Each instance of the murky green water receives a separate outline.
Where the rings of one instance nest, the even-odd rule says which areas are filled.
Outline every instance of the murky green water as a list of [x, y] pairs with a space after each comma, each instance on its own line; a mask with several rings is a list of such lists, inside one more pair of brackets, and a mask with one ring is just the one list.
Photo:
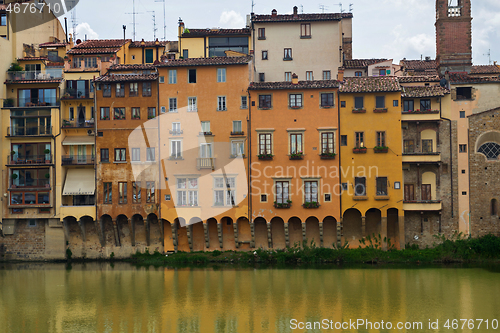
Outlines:
[[[383, 268], [261, 269], [206, 268], [154, 269], [137, 268], [126, 264], [93, 264], [74, 264], [69, 271], [61, 264], [0, 265], [0, 332], [282, 332], [500, 332], [500, 271], [482, 268], [398, 268], [387, 266]], [[323, 329], [298, 329], [307, 323], [321, 322]], [[364, 325], [357, 327], [348, 324], [362, 319], [370, 321], [373, 329]], [[397, 330], [397, 324], [410, 322], [413, 328]], [[433, 322], [439, 319], [439, 329], [429, 329], [429, 319]], [[475, 319], [465, 324], [459, 319]], [[453, 318], [459, 329], [453, 330]], [[444, 327], [449, 318], [450, 330]], [[478, 319], [483, 319], [480, 329]], [[389, 321], [393, 329], [387, 329]], [[345, 329], [334, 329], [343, 325]], [[472, 324], [474, 329], [466, 328]]]

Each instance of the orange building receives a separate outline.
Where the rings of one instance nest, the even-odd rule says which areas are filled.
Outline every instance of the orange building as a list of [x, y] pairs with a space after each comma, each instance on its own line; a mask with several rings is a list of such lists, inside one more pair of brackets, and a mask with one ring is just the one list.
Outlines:
[[333, 80], [315, 81], [299, 81], [295, 74], [290, 82], [270, 82], [252, 83], [249, 88], [251, 107], [251, 175], [250, 188], [252, 201], [251, 210], [251, 218], [255, 236], [255, 247], [264, 247], [282, 248], [313, 241], [318, 246], [331, 247], [338, 242], [337, 224], [340, 220], [340, 195], [338, 145], [338, 81]]

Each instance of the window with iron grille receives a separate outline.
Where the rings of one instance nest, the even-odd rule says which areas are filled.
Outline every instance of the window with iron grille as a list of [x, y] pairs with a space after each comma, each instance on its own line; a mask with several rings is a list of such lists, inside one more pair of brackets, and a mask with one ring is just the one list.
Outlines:
[[488, 160], [497, 160], [499, 155], [500, 155], [500, 146], [498, 143], [492, 142], [488, 142], [483, 144], [479, 147], [478, 152], [486, 156]]
[[217, 111], [226, 111], [226, 96], [218, 96], [218, 104]]

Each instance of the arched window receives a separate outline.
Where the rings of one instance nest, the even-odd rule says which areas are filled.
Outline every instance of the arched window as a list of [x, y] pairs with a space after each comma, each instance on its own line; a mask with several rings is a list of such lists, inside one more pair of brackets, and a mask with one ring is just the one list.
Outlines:
[[489, 160], [497, 160], [497, 159], [500, 154], [500, 146], [498, 143], [492, 142], [486, 142], [479, 147], [478, 152], [484, 154], [487, 158]]
[[492, 199], [491, 202], [490, 206], [491, 216], [497, 216], [498, 214], [498, 206], [497, 201], [496, 199]]

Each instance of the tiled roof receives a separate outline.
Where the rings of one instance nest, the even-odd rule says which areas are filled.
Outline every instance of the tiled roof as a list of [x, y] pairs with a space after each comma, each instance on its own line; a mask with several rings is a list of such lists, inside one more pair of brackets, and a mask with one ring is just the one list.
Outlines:
[[341, 83], [340, 90], [341, 93], [353, 93], [376, 92], [393, 92], [401, 90], [399, 83], [396, 77], [348, 77], [344, 79], [344, 83]]
[[434, 97], [443, 96], [449, 93], [449, 90], [440, 86], [414, 86], [406, 87], [402, 86], [402, 98], [411, 98]]
[[500, 77], [476, 77], [470, 76], [466, 74], [450, 74], [450, 83], [453, 84], [464, 84], [479, 83], [477, 84], [484, 83], [496, 83], [500, 82]]
[[59, 83], [63, 80], [61, 79], [47, 79], [45, 80], [8, 80], [4, 82], [7, 84], [29, 84], [48, 83]]
[[17, 61], [33, 61], [48, 60], [48, 58], [46, 57], [27, 57], [25, 58], [18, 58]]
[[256, 23], [265, 22], [287, 22], [310, 21], [338, 21], [344, 18], [351, 18], [353, 17], [352, 13], [317, 13], [313, 14], [296, 14], [274, 15], [252, 15], [252, 21]]
[[154, 65], [150, 64], [126, 64], [128, 65], [122, 64], [116, 64], [109, 67], [110, 72], [111, 71], [134, 70], [155, 70], [156, 68]]
[[226, 65], [233, 65], [246, 64], [251, 61], [251, 56], [246, 56], [242, 57], [221, 57], [199, 58], [177, 59], [173, 60], [169, 60], [166, 62], [155, 65], [158, 67], [175, 67], [198, 66], [203, 66]]
[[43, 48], [46, 47], [64, 47], [68, 44], [62, 43], [56, 43], [49, 42], [45, 43], [39, 44], [39, 47]]
[[245, 28], [241, 29], [187, 29], [188, 33], [184, 32], [181, 36], [185, 38], [190, 37], [208, 36], [241, 35], [251, 36], [251, 32], [250, 29]]
[[410, 60], [402, 59], [400, 63], [402, 66], [409, 70], [417, 71], [436, 70], [437, 66], [437, 64], [435, 60]]
[[298, 84], [294, 84], [288, 81], [278, 82], [254, 82], [250, 84], [249, 89], [252, 90], [257, 90], [280, 89], [305, 89], [328, 88], [339, 88], [339, 81], [335, 80], [316, 80], [314, 81], [299, 81]]
[[88, 40], [74, 46], [67, 54], [99, 54], [116, 53], [126, 42], [130, 42], [130, 39], [125, 40], [121, 39], [116, 39], [112, 40]]
[[[138, 48], [142, 47], [142, 41], [137, 41], [130, 43], [129, 48]], [[144, 47], [153, 47], [157, 46], [155, 41], [144, 41]], [[159, 41], [159, 46], [165, 46], [168, 42], [169, 41]]]
[[351, 59], [349, 60], [344, 60], [343, 67], [345, 69], [356, 69], [365, 68], [368, 66], [373, 64], [382, 62], [388, 60], [386, 59]]
[[98, 82], [123, 82], [148, 81], [153, 81], [157, 79], [158, 78], [157, 74], [140, 75], [130, 74], [106, 74], [106, 75], [98, 77], [93, 81]]
[[476, 66], [472, 66], [471, 73], [469, 74], [500, 74], [500, 68], [494, 65], [480, 65], [482, 66], [477, 65]]
[[401, 83], [405, 83], [424, 82], [438, 82], [440, 81], [440, 77], [436, 75], [431, 75], [433, 76], [402, 76], [398, 77], [398, 81]]

